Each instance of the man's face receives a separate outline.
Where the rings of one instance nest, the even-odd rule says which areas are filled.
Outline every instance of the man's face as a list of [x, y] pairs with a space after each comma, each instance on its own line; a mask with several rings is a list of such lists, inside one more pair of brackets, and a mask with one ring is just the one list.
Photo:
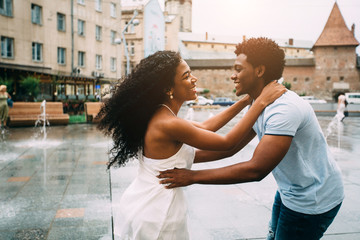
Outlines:
[[247, 61], [247, 56], [244, 54], [239, 54], [236, 59], [234, 65], [234, 72], [231, 77], [231, 78], [234, 82], [235, 83], [236, 95], [239, 96], [243, 94], [250, 94], [256, 89], [257, 85], [257, 78], [255, 72], [255, 70], [252, 65], [248, 62]]

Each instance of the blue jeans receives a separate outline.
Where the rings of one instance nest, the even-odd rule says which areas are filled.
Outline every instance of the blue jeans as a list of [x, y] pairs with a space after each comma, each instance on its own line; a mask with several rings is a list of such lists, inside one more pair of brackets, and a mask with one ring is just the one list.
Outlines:
[[272, 211], [272, 215], [271, 220], [269, 226], [269, 232], [267, 238], [267, 240], [311, 240], [317, 240], [321, 238], [329, 226], [333, 221], [339, 210], [341, 205], [341, 203], [332, 209], [327, 212], [321, 214], [315, 215], [304, 214], [291, 210], [283, 205], [280, 196], [279, 192], [276, 192], [275, 198]]

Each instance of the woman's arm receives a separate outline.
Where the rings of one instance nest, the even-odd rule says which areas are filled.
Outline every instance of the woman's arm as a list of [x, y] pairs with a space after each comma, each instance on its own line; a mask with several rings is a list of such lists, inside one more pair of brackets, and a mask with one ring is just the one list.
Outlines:
[[229, 151], [216, 151], [196, 150], [195, 156], [194, 163], [198, 163], [214, 161], [222, 159], [233, 156], [235, 154], [245, 147], [256, 135], [255, 131], [252, 130], [248, 135], [244, 137], [242, 141], [240, 141], [236, 147]]
[[174, 141], [185, 143], [199, 149], [217, 151], [227, 151], [231, 150], [238, 145], [238, 144], [251, 130], [258, 117], [266, 106], [271, 103], [283, 94], [286, 90], [282, 85], [273, 82], [268, 84], [263, 90], [260, 96], [256, 100], [245, 116], [239, 121], [229, 133], [224, 136], [219, 135], [207, 130], [200, 129], [194, 126], [187, 121], [179, 118], [175, 118], [171, 121], [167, 122], [163, 127], [164, 132]]
[[244, 96], [244, 97], [225, 110], [209, 119], [201, 123], [195, 122], [191, 122], [194, 126], [211, 131], [215, 132], [221, 128], [237, 115], [237, 114], [241, 112], [241, 110], [251, 103], [252, 99], [247, 95]]

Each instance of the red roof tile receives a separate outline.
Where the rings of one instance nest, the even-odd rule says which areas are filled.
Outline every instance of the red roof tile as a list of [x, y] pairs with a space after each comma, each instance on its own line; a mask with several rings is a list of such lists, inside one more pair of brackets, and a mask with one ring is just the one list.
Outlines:
[[355, 39], [354, 35], [347, 27], [344, 20], [336, 1], [332, 10], [325, 26], [320, 36], [314, 45], [314, 47], [325, 46], [356, 46], [360, 43]]

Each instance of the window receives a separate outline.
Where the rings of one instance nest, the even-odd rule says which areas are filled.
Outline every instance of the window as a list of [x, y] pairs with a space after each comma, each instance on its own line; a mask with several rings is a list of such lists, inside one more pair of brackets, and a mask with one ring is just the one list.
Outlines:
[[85, 86], [81, 84], [77, 85], [77, 90], [76, 88], [77, 92], [77, 95], [84, 95], [85, 93]]
[[83, 0], [77, 0], [78, 3], [84, 5], [85, 5], [85, 1]]
[[101, 37], [102, 27], [97, 25], [96, 26], [96, 40], [101, 41]]
[[[127, 30], [129, 29], [128, 26], [125, 30], [125, 34], [126, 33], [130, 32]], [[128, 21], [125, 21], [125, 26], [127, 26], [128, 25]]]
[[330, 81], [331, 79], [330, 75], [329, 77], [328, 75], [326, 78], [327, 81]]
[[43, 47], [41, 43], [39, 43], [33, 42], [32, 45], [32, 60], [35, 61], [42, 61], [42, 47]]
[[102, 56], [100, 55], [96, 55], [96, 69], [101, 70], [102, 68]]
[[79, 51], [78, 54], [78, 66], [81, 67], [85, 67], [85, 52]]
[[66, 61], [65, 63], [66, 53], [66, 49], [64, 48], [58, 47], [58, 53], [57, 60], [58, 64], [65, 65]]
[[12, 0], [0, 0], [0, 14], [7, 16], [13, 16], [12, 11], [13, 8], [12, 4]]
[[130, 55], [133, 56], [135, 55], [135, 46], [134, 42], [131, 42], [130, 47]]
[[297, 77], [294, 77], [293, 80], [293, 82], [297, 82]]
[[95, 0], [95, 9], [98, 11], [102, 11], [102, 0]]
[[344, 76], [340, 76], [340, 81], [344, 81]]
[[309, 82], [310, 80], [309, 76], [308, 78], [307, 76], [305, 79], [306, 82]]
[[58, 31], [65, 31], [65, 15], [60, 13], [57, 13], [57, 25]]
[[32, 23], [36, 24], [41, 25], [42, 12], [42, 8], [40, 6], [33, 4], [31, 6], [31, 17]]
[[85, 21], [81, 20], [78, 20], [78, 35], [81, 36], [85, 36]]
[[1, 57], [6, 58], [13, 58], [14, 56], [14, 39], [12, 38], [5, 37], [1, 36]]
[[126, 21], [125, 24], [126, 27], [128, 24], [128, 27], [126, 29], [124, 33], [135, 33], [135, 28], [133, 24], [129, 24], [129, 26], [128, 23], [130, 22]]
[[110, 70], [114, 72], [115, 70], [116, 72], [116, 58], [112, 57], [111, 56], [110, 63], [111, 63]]
[[111, 17], [117, 18], [116, 17], [116, 4], [114, 3], [110, 3], [110, 13]]
[[116, 31], [111, 30], [110, 35], [111, 40], [110, 38], [111, 44], [115, 44], [116, 35]]

